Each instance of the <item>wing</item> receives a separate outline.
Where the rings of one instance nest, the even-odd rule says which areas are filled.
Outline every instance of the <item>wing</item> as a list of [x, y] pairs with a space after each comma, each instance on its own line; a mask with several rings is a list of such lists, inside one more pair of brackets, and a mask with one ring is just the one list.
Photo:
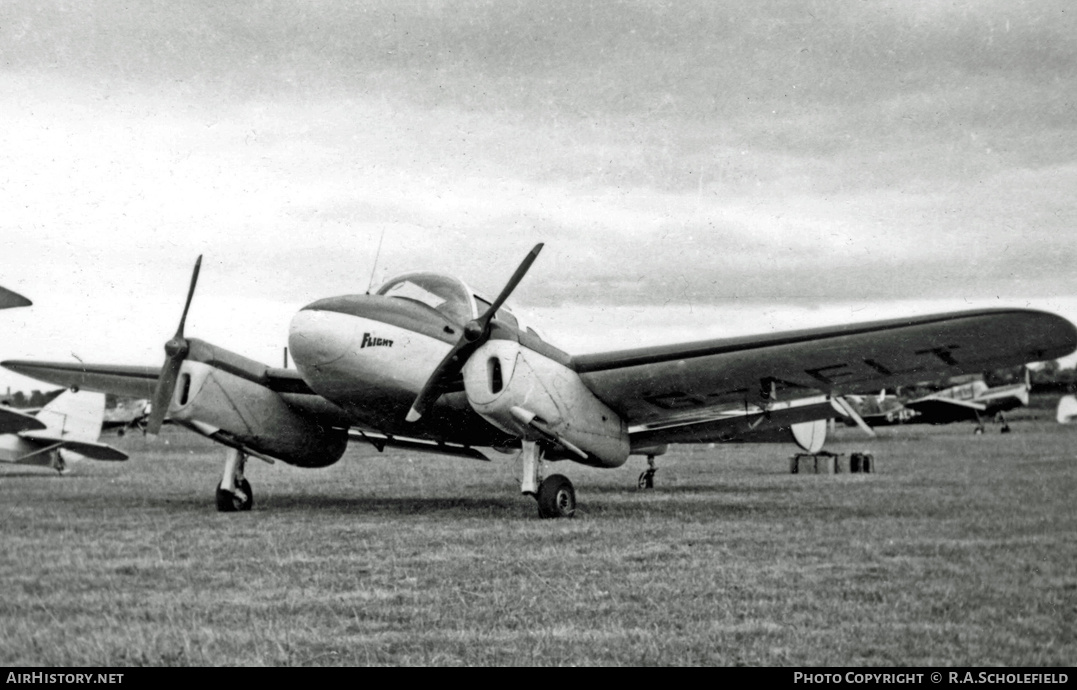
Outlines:
[[0, 288], [0, 309], [28, 306], [33, 305], [30, 300], [19, 294], [1, 287]]
[[[1052, 314], [1028, 310], [1000, 309], [953, 313], [790, 332], [764, 336], [724, 339], [573, 357], [572, 365], [588, 387], [628, 422], [635, 446], [637, 436], [646, 432], [649, 442], [689, 438], [696, 441], [723, 440], [706, 427], [737, 410], [745, 417], [765, 416], [777, 403], [894, 387], [945, 376], [954, 376], [1066, 356], [1077, 349], [1077, 330], [1070, 322]], [[660, 434], [660, 429], [677, 420], [694, 420], [677, 426], [677, 433]]]
[[[5, 368], [35, 379], [63, 386], [136, 398], [152, 398], [161, 367], [130, 365], [91, 364], [64, 362], [45, 362], [26, 360], [9, 360], [0, 363]], [[296, 371], [262, 366], [254, 375], [248, 372], [236, 372], [251, 380], [256, 380], [275, 392], [314, 395]], [[212, 361], [213, 365], [220, 366], [220, 362]]]
[[138, 398], [149, 398], [153, 396], [157, 380], [160, 373], [160, 367], [141, 366], [84, 364], [80, 362], [40, 362], [24, 360], [12, 360], [0, 362], [0, 366], [35, 379], [71, 388], [119, 395]]

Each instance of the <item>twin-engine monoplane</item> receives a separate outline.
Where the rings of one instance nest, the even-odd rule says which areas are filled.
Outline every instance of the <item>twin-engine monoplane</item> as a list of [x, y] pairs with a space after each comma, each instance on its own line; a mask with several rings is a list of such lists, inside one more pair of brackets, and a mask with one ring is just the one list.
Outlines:
[[457, 278], [436, 273], [412, 273], [391, 279], [374, 293], [332, 297], [307, 304], [291, 321], [288, 343], [297, 370], [270, 367], [183, 333], [202, 258], [196, 264], [177, 333], [166, 343], [163, 367], [10, 361], [2, 366], [45, 381], [153, 400], [147, 430], [157, 434], [165, 417], [229, 447], [216, 502], [221, 511], [250, 509], [253, 498], [244, 467], [250, 455], [309, 468], [335, 464], [351, 440], [365, 440], [381, 450], [392, 447], [487, 459], [492, 451], [516, 453], [521, 460], [521, 492], [536, 496], [541, 517], [571, 516], [577, 507], [573, 484], [562, 474], [543, 476], [546, 461], [566, 461], [604, 468], [620, 467], [633, 454], [655, 457], [672, 444], [749, 440], [782, 432], [810, 453], [822, 449], [827, 419], [846, 415], [870, 431], [845, 396], [856, 391], [873, 390], [1066, 356], [1077, 348], [1077, 328], [1057, 315], [1022, 309], [967, 311], [747, 337], [730, 338], [573, 356], [551, 344], [504, 304], [541, 252], [537, 244], [493, 300], [481, 296]]

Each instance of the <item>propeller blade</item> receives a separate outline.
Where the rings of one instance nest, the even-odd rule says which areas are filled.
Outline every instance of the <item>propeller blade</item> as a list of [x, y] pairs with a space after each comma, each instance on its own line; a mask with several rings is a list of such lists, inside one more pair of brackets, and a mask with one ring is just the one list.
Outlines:
[[184, 335], [185, 323], [199, 276], [202, 259], [201, 255], [197, 258], [193, 271], [188, 293], [176, 334], [165, 345], [166, 358], [159, 375], [146, 428], [147, 434], [158, 435], [174, 392], [180, 368], [189, 351], [189, 344]]
[[485, 314], [480, 318], [485, 326], [497, 311], [509, 297], [526, 274], [542, 249], [545, 243], [538, 243], [528, 254], [521, 263], [513, 275], [495, 300]]
[[170, 358], [165, 361], [156, 387], [149, 417], [146, 423], [146, 433], [153, 435], [158, 435], [173, 394], [181, 365], [183, 360]]
[[455, 376], [462, 369], [463, 363], [481, 343], [473, 343], [462, 337], [437, 366], [414, 401], [406, 416], [406, 422], [416, 422], [442, 394], [444, 381]]
[[186, 301], [175, 337], [177, 339], [182, 339], [186, 320], [196, 286], [200, 270], [203, 255], [199, 255], [197, 259], [194, 267], [187, 297]]
[[490, 330], [490, 323], [496, 313], [512, 293], [526, 274], [545, 244], [539, 242], [526, 256], [488, 310], [478, 318], [469, 322], [465, 327], [462, 337], [437, 366], [422, 388], [406, 416], [406, 422], [416, 422], [442, 394], [445, 383], [459, 374], [470, 355], [488, 339]]
[[838, 408], [838, 411], [842, 412], [847, 416], [853, 419], [856, 424], [870, 437], [875, 438], [877, 434], [848, 401], [842, 396], [835, 396], [832, 400], [833, 405]]

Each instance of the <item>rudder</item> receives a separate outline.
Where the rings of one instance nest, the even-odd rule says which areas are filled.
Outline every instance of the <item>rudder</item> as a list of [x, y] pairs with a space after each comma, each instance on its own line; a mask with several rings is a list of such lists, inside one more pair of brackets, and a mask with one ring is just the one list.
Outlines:
[[65, 439], [96, 442], [100, 436], [105, 408], [105, 395], [101, 393], [86, 392], [82, 391], [78, 392], [67, 390], [38, 411], [37, 418], [46, 425], [45, 433]]

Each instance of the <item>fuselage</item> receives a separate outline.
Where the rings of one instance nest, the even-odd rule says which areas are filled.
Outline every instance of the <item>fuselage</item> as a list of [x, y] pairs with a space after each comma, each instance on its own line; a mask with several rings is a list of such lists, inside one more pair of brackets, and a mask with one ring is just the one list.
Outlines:
[[[499, 446], [514, 443], [515, 437], [497, 428], [475, 412], [465, 396], [462, 378], [453, 382], [431, 411], [415, 424], [404, 419], [417, 394], [438, 364], [461, 337], [465, 325], [490, 305], [456, 278], [429, 273], [415, 273], [390, 280], [374, 294], [348, 295], [319, 300], [304, 307], [290, 322], [289, 349], [298, 371], [313, 391], [343, 408], [358, 424], [367, 425], [384, 433], [437, 439], [449, 437], [474, 445]], [[494, 338], [519, 341], [522, 334], [527, 340], [539, 340], [536, 333], [520, 328], [518, 320], [504, 307], [497, 313]]]

